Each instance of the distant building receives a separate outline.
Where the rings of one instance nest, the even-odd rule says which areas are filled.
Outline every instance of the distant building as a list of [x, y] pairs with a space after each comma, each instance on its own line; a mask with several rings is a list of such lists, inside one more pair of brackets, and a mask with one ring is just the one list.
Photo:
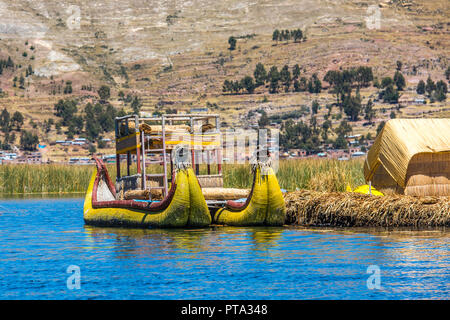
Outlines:
[[367, 154], [364, 152], [359, 151], [359, 152], [352, 153], [351, 156], [352, 158], [365, 156]]
[[93, 163], [91, 158], [85, 157], [74, 157], [69, 159], [69, 164], [74, 165], [72, 164], [82, 165], [89, 164]]

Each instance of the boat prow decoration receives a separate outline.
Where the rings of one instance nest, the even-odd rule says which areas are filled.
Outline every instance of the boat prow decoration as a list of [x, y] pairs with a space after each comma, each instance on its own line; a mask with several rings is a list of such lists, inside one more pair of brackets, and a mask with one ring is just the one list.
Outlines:
[[224, 207], [218, 210], [214, 218], [215, 224], [220, 224], [238, 226], [255, 226], [259, 225], [274, 226], [284, 225], [286, 213], [286, 209], [283, 195], [274, 172], [270, 164], [259, 161], [253, 166], [253, 181], [251, 191], [244, 204], [232, 201], [228, 201]]
[[179, 168], [176, 169], [175, 178], [167, 195], [161, 202], [149, 201], [123, 200], [116, 200], [116, 192], [115, 187], [110, 178], [106, 167], [102, 161], [94, 157], [97, 171], [93, 174], [86, 194], [84, 206], [84, 219], [86, 224], [101, 226], [144, 227], [197, 227], [206, 226], [211, 223], [211, 218], [199, 185], [194, 173], [191, 167]]

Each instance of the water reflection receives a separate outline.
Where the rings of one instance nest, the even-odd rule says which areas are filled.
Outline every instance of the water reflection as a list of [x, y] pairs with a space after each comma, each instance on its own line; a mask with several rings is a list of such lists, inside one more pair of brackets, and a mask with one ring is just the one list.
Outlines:
[[245, 228], [223, 227], [216, 227], [200, 229], [143, 229], [121, 228], [109, 228], [88, 226], [84, 226], [86, 237], [86, 249], [93, 249], [98, 248], [98, 244], [104, 244], [105, 241], [112, 241], [112, 247], [116, 252], [134, 254], [151, 254], [156, 252], [169, 252], [190, 253], [209, 251], [218, 251], [226, 242], [231, 241], [238, 243], [242, 241], [246, 242], [250, 239], [255, 250], [267, 250], [278, 245], [277, 241], [281, 238], [284, 228], [264, 227]]
[[[201, 229], [136, 229], [104, 228], [85, 226], [82, 217], [82, 199], [14, 200], [0, 201], [0, 298], [28, 298], [181, 299], [421, 299], [448, 299], [450, 295], [450, 233], [447, 229], [423, 230], [361, 228], [333, 229], [329, 228], [257, 227], [252, 228], [216, 227]], [[82, 290], [70, 293], [66, 287], [66, 267], [73, 264], [80, 266], [83, 275]], [[382, 290], [369, 290], [366, 285], [368, 265], [380, 266]]]

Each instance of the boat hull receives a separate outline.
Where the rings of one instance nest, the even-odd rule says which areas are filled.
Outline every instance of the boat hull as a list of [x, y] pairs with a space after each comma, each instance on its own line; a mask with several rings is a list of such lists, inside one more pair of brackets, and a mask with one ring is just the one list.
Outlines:
[[283, 195], [274, 172], [270, 167], [264, 168], [264, 174], [262, 174], [260, 165], [256, 167], [252, 188], [248, 198], [245, 204], [241, 205], [232, 202], [228, 202], [226, 207], [219, 209], [215, 215], [215, 223], [233, 226], [257, 226], [261, 225], [270, 226], [279, 226], [284, 224], [286, 213], [286, 209]]
[[[104, 165], [99, 161], [97, 165], [97, 172], [93, 174], [86, 195], [84, 206], [84, 220], [87, 225], [122, 227], [157, 228], [200, 227], [208, 226], [211, 222], [211, 218], [202, 193], [195, 190], [200, 189], [192, 168], [182, 169], [177, 171], [174, 184], [171, 189], [168, 196], [159, 204], [133, 201], [134, 200], [119, 200], [99, 201], [98, 197], [99, 193], [98, 189], [105, 189], [104, 185], [108, 185], [110, 190], [115, 187], [110, 182]], [[115, 194], [115, 190], [111, 190], [111, 194]]]

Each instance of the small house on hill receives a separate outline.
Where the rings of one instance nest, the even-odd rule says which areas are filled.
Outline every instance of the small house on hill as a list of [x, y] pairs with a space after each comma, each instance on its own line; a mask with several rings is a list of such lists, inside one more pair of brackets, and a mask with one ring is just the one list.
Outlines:
[[386, 123], [369, 151], [364, 164], [364, 173], [366, 181], [371, 181], [372, 185], [386, 194], [393, 193], [421, 196], [450, 196], [450, 119], [392, 119]]

